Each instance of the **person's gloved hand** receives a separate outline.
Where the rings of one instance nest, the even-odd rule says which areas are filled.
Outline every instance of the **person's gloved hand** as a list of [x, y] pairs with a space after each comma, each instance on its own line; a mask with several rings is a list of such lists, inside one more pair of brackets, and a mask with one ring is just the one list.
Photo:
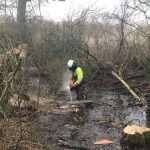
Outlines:
[[71, 89], [75, 87], [74, 82], [74, 80], [70, 80], [69, 85]]

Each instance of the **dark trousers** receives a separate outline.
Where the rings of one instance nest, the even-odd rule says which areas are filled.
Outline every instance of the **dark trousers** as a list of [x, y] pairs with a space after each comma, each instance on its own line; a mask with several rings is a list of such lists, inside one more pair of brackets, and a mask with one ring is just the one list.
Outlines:
[[77, 96], [77, 100], [84, 100], [84, 88], [82, 84], [81, 84], [77, 86], [72, 89], [71, 90], [71, 91], [75, 91]]

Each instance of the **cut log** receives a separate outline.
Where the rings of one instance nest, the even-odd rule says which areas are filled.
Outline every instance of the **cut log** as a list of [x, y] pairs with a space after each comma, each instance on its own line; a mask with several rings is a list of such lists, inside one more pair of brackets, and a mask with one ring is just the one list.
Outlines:
[[76, 113], [80, 111], [79, 109], [81, 104], [82, 105], [84, 106], [85, 104], [86, 106], [91, 104], [94, 102], [90, 100], [71, 101], [57, 101], [53, 102], [44, 100], [42, 101], [41, 99], [41, 102], [39, 104], [38, 110], [42, 112], [46, 112], [54, 114], [64, 114], [72, 112], [76, 112]]
[[86, 105], [87, 106], [92, 104], [94, 102], [91, 100], [77, 100], [75, 101], [56, 101], [55, 104], [56, 102], [58, 106], [71, 105]]
[[85, 105], [88, 105], [93, 103], [93, 101], [89, 100], [81, 100], [77, 101], [71, 101], [67, 102], [68, 104], [75, 105], [83, 105], [81, 104]]
[[132, 150], [149, 150], [150, 148], [150, 128], [142, 127], [135, 125], [131, 125], [133, 126], [126, 126], [128, 127], [124, 128], [123, 133], [122, 142], [121, 146], [122, 144], [122, 149], [125, 150], [127, 149]]
[[79, 112], [79, 109], [78, 108], [75, 108], [71, 109], [64, 109], [60, 110], [56, 109], [53, 109], [53, 113], [58, 114], [62, 114], [72, 112], [77, 112], [75, 113]]
[[57, 115], [61, 114], [65, 114], [69, 113], [74, 112], [76, 113], [80, 111], [78, 108], [74, 108], [72, 109], [50, 109], [52, 110], [44, 109], [38, 109], [39, 112], [45, 112], [51, 114], [59, 114]]

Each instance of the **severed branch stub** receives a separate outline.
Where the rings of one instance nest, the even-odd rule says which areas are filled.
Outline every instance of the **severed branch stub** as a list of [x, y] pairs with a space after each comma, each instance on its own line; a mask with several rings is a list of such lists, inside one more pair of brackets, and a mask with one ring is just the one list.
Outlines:
[[134, 97], [135, 98], [141, 103], [142, 103], [142, 100], [141, 99], [130, 87], [122, 78], [123, 77], [121, 77], [116, 73], [113, 71], [112, 70], [112, 75], [120, 81], [127, 89]]

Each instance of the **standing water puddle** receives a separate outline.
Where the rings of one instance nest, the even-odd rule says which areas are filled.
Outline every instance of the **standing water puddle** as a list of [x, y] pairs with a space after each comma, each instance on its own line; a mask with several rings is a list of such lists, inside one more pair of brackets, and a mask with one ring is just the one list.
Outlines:
[[[123, 128], [127, 125], [135, 124], [142, 126], [146, 126], [146, 114], [143, 108], [137, 106], [133, 107], [129, 107], [130, 102], [134, 102], [134, 99], [128, 96], [121, 95], [117, 93], [111, 92], [98, 92], [100, 93], [94, 92], [89, 96], [88, 100], [92, 100], [95, 102], [89, 107], [82, 107], [79, 112], [69, 112], [60, 114], [40, 113], [38, 120], [38, 124], [44, 127], [40, 134], [45, 142], [51, 145], [54, 150], [65, 150], [69, 149], [76, 150], [74, 149], [91, 150], [100, 150], [98, 149], [107, 150], [120, 150], [120, 140], [122, 136], [122, 132]], [[113, 140], [113, 144], [109, 145], [94, 145], [93, 143], [98, 140], [102, 140], [103, 139]]]

